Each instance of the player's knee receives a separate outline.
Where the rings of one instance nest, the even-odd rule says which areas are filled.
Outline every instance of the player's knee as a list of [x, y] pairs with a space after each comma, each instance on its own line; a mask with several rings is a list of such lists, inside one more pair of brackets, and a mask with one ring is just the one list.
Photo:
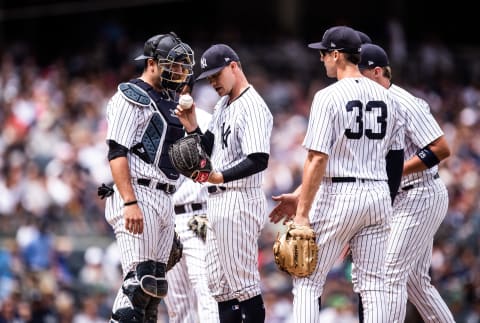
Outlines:
[[138, 280], [143, 291], [148, 295], [158, 298], [162, 298], [166, 296], [168, 291], [168, 285], [167, 281], [165, 277], [166, 271], [166, 264], [149, 260], [138, 264], [136, 270], [136, 276]]

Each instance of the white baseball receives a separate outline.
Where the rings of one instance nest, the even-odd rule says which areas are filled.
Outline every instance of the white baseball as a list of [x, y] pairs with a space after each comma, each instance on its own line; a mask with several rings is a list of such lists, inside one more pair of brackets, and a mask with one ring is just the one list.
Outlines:
[[188, 94], [182, 94], [184, 95], [180, 95], [178, 104], [183, 108], [181, 109], [190, 109], [193, 103], [193, 98]]

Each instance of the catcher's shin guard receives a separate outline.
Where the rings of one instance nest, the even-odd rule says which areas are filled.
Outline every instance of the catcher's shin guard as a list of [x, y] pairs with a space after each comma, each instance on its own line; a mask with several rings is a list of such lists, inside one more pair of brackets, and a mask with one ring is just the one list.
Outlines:
[[140, 322], [144, 323], [145, 316], [145, 312], [152, 299], [156, 299], [160, 300], [160, 298], [166, 296], [168, 288], [167, 282], [165, 278], [166, 264], [161, 263], [150, 260], [138, 264], [135, 272], [129, 272], [126, 276], [122, 288], [123, 293], [127, 296], [131, 304], [131, 307], [125, 307], [117, 309], [112, 314], [111, 321], [121, 323], [136, 322]]
[[151, 299], [147, 306], [145, 310], [145, 316], [144, 323], [157, 323], [158, 319], [158, 308], [160, 301], [161, 303], [161, 298], [151, 298]]

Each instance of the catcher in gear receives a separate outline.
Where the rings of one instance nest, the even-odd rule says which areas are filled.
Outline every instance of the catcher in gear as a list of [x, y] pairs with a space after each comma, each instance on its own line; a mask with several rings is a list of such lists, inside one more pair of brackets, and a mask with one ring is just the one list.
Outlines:
[[114, 184], [114, 192], [102, 186], [99, 193], [106, 198], [105, 207], [105, 218], [114, 231], [121, 255], [121, 262], [124, 279], [113, 303], [111, 321], [117, 323], [137, 322], [150, 323], [157, 322], [158, 306], [162, 298], [167, 294], [168, 284], [165, 277], [175, 233], [172, 195], [176, 189], [176, 184], [180, 175], [169, 161], [167, 148], [178, 139], [184, 137], [185, 132], [180, 122], [172, 113], [177, 104], [180, 93], [192, 80], [194, 62], [194, 54], [189, 45], [185, 43], [174, 33], [154, 35], [144, 42], [143, 54], [137, 57], [143, 64], [143, 70], [140, 76], [119, 84], [117, 91], [108, 102], [106, 114], [107, 122], [106, 142], [108, 146], [108, 159]]
[[273, 249], [275, 262], [279, 269], [293, 276], [300, 277], [306, 277], [312, 274], [318, 262], [318, 247], [315, 241], [315, 233], [309, 226], [297, 225], [292, 222], [288, 223], [286, 232], [282, 234], [280, 238], [278, 236], [274, 244]]
[[179, 173], [193, 180], [193, 181], [202, 183], [207, 181], [212, 171], [212, 165], [209, 157], [205, 151], [201, 143], [200, 136], [197, 134], [192, 134], [180, 139], [170, 146], [168, 151], [171, 163]]

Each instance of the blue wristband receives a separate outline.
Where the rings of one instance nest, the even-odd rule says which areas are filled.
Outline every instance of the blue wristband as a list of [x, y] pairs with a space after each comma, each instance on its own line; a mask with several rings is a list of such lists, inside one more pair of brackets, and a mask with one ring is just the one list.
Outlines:
[[440, 161], [435, 154], [431, 151], [429, 147], [427, 147], [420, 149], [416, 154], [423, 163], [429, 168], [430, 168], [438, 164], [439, 164]]

